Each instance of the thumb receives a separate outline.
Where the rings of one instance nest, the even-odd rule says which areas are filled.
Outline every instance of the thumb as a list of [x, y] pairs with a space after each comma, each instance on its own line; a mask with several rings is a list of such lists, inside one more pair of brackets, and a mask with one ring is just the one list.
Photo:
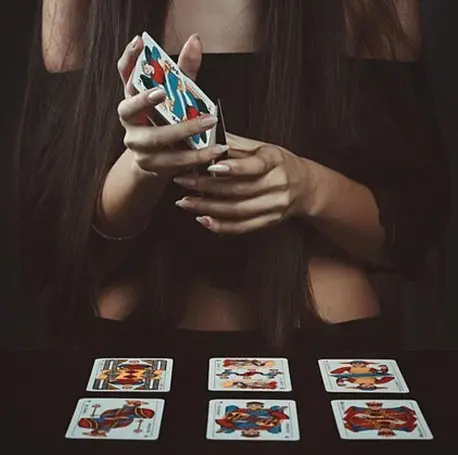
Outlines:
[[195, 81], [202, 62], [202, 45], [198, 34], [193, 34], [187, 41], [184, 45], [179, 56], [178, 65], [183, 72], [189, 77]]

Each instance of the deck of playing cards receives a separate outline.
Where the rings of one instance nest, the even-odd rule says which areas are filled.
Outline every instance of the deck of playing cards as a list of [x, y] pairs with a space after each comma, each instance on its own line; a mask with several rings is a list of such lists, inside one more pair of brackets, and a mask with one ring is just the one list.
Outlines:
[[236, 391], [279, 392], [288, 392], [292, 390], [288, 362], [287, 358], [210, 358], [209, 369], [208, 389], [212, 391]]
[[300, 439], [295, 401], [271, 400], [214, 400], [209, 403], [209, 409], [207, 425], [207, 438], [221, 440], [288, 441], [296, 441]]
[[106, 398], [84, 398], [79, 400], [66, 434], [66, 438], [75, 439], [150, 440], [158, 440], [164, 405], [164, 399], [143, 399], [139, 400]]
[[[201, 115], [208, 114], [216, 116], [217, 112], [215, 103], [200, 89], [194, 81], [181, 71], [177, 64], [148, 33], [144, 32], [142, 36], [144, 47], [136, 63], [132, 78], [132, 82], [135, 88], [140, 92], [156, 88], [162, 88], [166, 95], [165, 101], [154, 107], [159, 117], [159, 122], [169, 124], [177, 124], [197, 117]], [[200, 149], [210, 145], [211, 132], [203, 132], [189, 138], [188, 143], [193, 149]]]

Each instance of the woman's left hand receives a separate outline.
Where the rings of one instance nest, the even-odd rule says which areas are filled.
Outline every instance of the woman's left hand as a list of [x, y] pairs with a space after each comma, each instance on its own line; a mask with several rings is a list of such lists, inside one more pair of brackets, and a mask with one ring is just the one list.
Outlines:
[[290, 217], [297, 216], [302, 213], [308, 201], [313, 195], [314, 187], [311, 169], [312, 162], [300, 157], [281, 147], [233, 135], [227, 134], [230, 158], [208, 168], [209, 172], [216, 173], [218, 177], [188, 175], [174, 179], [175, 183], [197, 192], [204, 193], [204, 197], [186, 197], [176, 203], [180, 208], [198, 214], [196, 220], [211, 231], [222, 234], [241, 234], [267, 227], [278, 223]]

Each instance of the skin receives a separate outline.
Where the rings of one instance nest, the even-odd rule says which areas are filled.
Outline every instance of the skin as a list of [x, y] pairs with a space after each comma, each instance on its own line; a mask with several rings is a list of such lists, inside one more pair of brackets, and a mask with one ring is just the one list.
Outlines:
[[[175, 203], [183, 209], [195, 213], [197, 221], [206, 229], [219, 233], [239, 234], [269, 226], [293, 216], [315, 225], [325, 237], [355, 258], [378, 262], [387, 261], [382, 252], [384, 232], [378, 221], [378, 209], [370, 189], [334, 171], [274, 145], [229, 135], [230, 159], [209, 170], [223, 175], [223, 179], [195, 179], [190, 175], [174, 181], [187, 188], [202, 189], [211, 195], [229, 195], [228, 200], [186, 198]], [[221, 148], [214, 147], [191, 154], [186, 150], [171, 154], [167, 146], [207, 128], [198, 119], [171, 127], [154, 128], [141, 122], [142, 115], [164, 99], [162, 92], [135, 94], [130, 79], [130, 73], [143, 45], [140, 38], [128, 45], [118, 64], [118, 69], [125, 86], [125, 99], [119, 105], [120, 120], [126, 131], [125, 141], [126, 149], [108, 174], [102, 194], [96, 222], [101, 231], [114, 236], [135, 232], [148, 223], [155, 205], [160, 198], [166, 182], [189, 166], [210, 162], [215, 153], [221, 153]], [[200, 0], [191, 3], [177, 0], [167, 20], [164, 47], [168, 53], [177, 54], [181, 50], [179, 65], [191, 77], [196, 77], [202, 58], [202, 52], [254, 52], [255, 9], [253, 1], [241, 0], [231, 2]], [[314, 257], [310, 263], [310, 279], [318, 314], [329, 324], [376, 316], [379, 312], [377, 299], [365, 273], [351, 262]], [[181, 327], [202, 330], [242, 330], [253, 326], [241, 296], [213, 288], [203, 279], [197, 278], [190, 291]], [[109, 285], [101, 291], [98, 302], [100, 315], [107, 318], [124, 319], [136, 305], [143, 284], [135, 282], [118, 282]], [[419, 36], [417, 1], [399, 0], [400, 18], [407, 32], [414, 39]], [[47, 69], [60, 68], [57, 48], [54, 54], [47, 48]], [[127, 248], [128, 242], [119, 248], [118, 261]], [[230, 221], [222, 221], [221, 213], [231, 213]], [[361, 57], [384, 58], [383, 53]], [[200, 40], [194, 35], [188, 38], [193, 32], [198, 32]]]

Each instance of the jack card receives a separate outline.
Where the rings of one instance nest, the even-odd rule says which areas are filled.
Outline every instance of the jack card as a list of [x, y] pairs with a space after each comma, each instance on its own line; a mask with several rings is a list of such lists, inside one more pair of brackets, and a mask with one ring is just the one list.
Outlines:
[[135, 358], [101, 358], [95, 360], [86, 391], [109, 392], [166, 392], [170, 391], [172, 375], [173, 360], [169, 358], [149, 358], [145, 359]]
[[79, 400], [67, 431], [66, 438], [75, 439], [114, 440], [154, 440], [158, 439], [165, 401], [161, 399], [148, 399], [134, 400], [103, 398], [84, 398]]
[[365, 440], [369, 439], [380, 440], [398, 440], [402, 439], [417, 440], [430, 440], [434, 438], [416, 401], [410, 400], [354, 400], [342, 401], [336, 400], [331, 403], [339, 434], [342, 439], [354, 439]]
[[212, 400], [209, 404], [209, 411], [207, 425], [207, 439], [226, 440], [263, 441], [298, 441], [300, 437], [296, 406], [295, 401], [271, 400]]
[[345, 393], [409, 393], [407, 385], [395, 360], [381, 359], [320, 359], [318, 363], [326, 391], [330, 392]]
[[210, 391], [236, 391], [279, 392], [290, 392], [292, 388], [287, 358], [214, 358], [209, 360], [209, 370], [208, 387]]

